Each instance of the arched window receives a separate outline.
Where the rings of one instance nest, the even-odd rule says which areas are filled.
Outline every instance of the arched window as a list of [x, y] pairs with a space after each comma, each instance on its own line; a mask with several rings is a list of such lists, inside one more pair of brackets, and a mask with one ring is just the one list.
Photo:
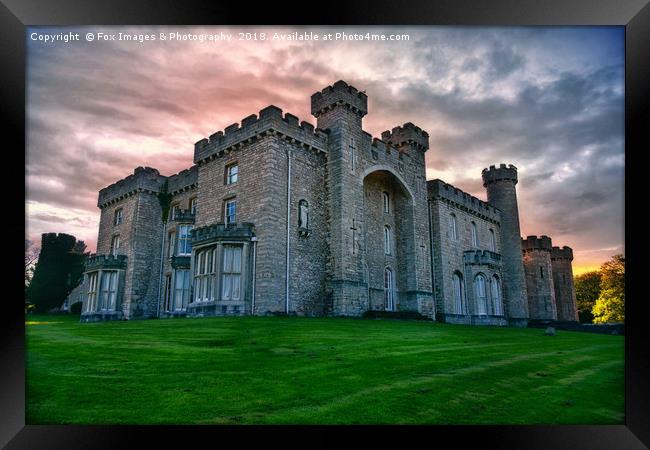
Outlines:
[[394, 311], [394, 296], [393, 291], [394, 287], [393, 274], [392, 270], [386, 266], [384, 274], [384, 305], [386, 310], [390, 311]]
[[471, 222], [471, 238], [472, 246], [474, 247], [478, 247], [479, 245], [478, 237], [477, 226], [475, 222]]
[[386, 256], [391, 254], [391, 230], [390, 226], [386, 225], [384, 228], [384, 242], [385, 252]]
[[489, 230], [490, 234], [490, 250], [494, 252], [496, 252], [496, 237], [493, 229], [491, 229]]
[[493, 308], [494, 315], [502, 316], [503, 314], [500, 280], [498, 276], [494, 275], [492, 279], [491, 288], [491, 293]]
[[385, 213], [389, 213], [390, 211], [390, 197], [388, 193], [384, 191], [382, 194], [383, 200], [383, 212]]
[[487, 304], [486, 285], [486, 281], [485, 277], [481, 274], [480, 274], [475, 277], [475, 289], [477, 308], [477, 313], [480, 315], [487, 315]]
[[455, 272], [452, 277], [453, 286], [454, 302], [454, 309], [456, 314], [465, 314], [463, 296], [463, 283], [462, 276], [457, 272]]
[[452, 213], [449, 217], [450, 238], [453, 240], [457, 240], [458, 239], [457, 228], [457, 223], [455, 214]]
[[299, 201], [298, 227], [307, 229], [309, 224], [309, 205], [307, 201], [303, 199]]

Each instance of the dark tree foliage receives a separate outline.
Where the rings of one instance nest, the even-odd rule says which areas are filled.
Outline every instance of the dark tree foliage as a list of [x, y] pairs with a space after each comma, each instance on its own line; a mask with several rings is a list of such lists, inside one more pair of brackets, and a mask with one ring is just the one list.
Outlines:
[[56, 307], [60, 307], [73, 288], [77, 286], [81, 280], [86, 257], [84, 241], [77, 241], [75, 237], [64, 233], [44, 233], [42, 236], [41, 249], [31, 282], [26, 291], [26, 300], [35, 305], [35, 312], [47, 312]]
[[576, 299], [579, 317], [579, 321], [582, 323], [593, 323], [593, 318], [592, 309], [600, 295], [601, 291], [600, 282], [601, 284], [601, 273], [598, 271], [593, 271], [579, 275], [574, 278], [574, 283], [576, 294]]

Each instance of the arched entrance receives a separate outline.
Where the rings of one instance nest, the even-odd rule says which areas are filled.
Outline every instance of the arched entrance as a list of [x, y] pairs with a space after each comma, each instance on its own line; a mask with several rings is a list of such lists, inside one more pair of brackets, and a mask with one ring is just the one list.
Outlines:
[[406, 295], [406, 291], [415, 287], [415, 248], [413, 208], [413, 196], [401, 177], [390, 168], [383, 166], [376, 166], [365, 171], [363, 180], [364, 200], [364, 248], [366, 267], [366, 279], [368, 283], [368, 308], [374, 310], [391, 310], [396, 311], [410, 309], [418, 310], [416, 304], [410, 305]]

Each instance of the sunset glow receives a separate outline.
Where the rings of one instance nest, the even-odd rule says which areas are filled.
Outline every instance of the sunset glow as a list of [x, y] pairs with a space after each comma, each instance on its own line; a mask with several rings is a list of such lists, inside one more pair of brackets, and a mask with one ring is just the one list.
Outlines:
[[[26, 238], [39, 242], [41, 232], [63, 232], [75, 235], [95, 251], [99, 218], [97, 191], [132, 173], [136, 166], [151, 166], [168, 176], [191, 166], [195, 142], [272, 104], [315, 125], [315, 118], [310, 115], [310, 95], [342, 78], [368, 95], [369, 114], [364, 118], [364, 129], [373, 135], [410, 121], [430, 133], [430, 149], [426, 155], [428, 179], [439, 178], [485, 200], [480, 171], [491, 164], [509, 163], [519, 167], [518, 195], [522, 235], [550, 235], [554, 244], [574, 248], [574, 275], [594, 270], [613, 255], [624, 251], [624, 27], [537, 27], [525, 28], [421, 27], [343, 28], [299, 27], [277, 28], [104, 27], [28, 28], [27, 105]], [[336, 31], [408, 34], [409, 40], [378, 42], [356, 41], [237, 41], [238, 31], [267, 33], [320, 32]], [[236, 37], [230, 42], [170, 41], [84, 41], [86, 32], [154, 34], [176, 31], [187, 33], [226, 33]], [[30, 32], [68, 33], [79, 32], [81, 41], [48, 43], [30, 39]]]

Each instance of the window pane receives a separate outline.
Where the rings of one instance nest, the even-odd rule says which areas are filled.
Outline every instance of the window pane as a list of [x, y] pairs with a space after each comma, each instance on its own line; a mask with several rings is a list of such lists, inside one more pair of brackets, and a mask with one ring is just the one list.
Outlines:
[[240, 276], [238, 275], [232, 275], [232, 299], [235, 300], [239, 300], [240, 298]]
[[223, 287], [222, 296], [224, 300], [229, 300], [231, 296], [231, 276], [229, 275], [224, 275], [223, 278]]
[[231, 271], [232, 272], [237, 273], [241, 273], [241, 262], [242, 248], [240, 247], [236, 247], [232, 249], [233, 251], [233, 267]]
[[224, 246], [223, 250], [224, 252], [224, 265], [223, 272], [231, 272], [232, 270], [233, 252], [233, 248], [229, 246]]

